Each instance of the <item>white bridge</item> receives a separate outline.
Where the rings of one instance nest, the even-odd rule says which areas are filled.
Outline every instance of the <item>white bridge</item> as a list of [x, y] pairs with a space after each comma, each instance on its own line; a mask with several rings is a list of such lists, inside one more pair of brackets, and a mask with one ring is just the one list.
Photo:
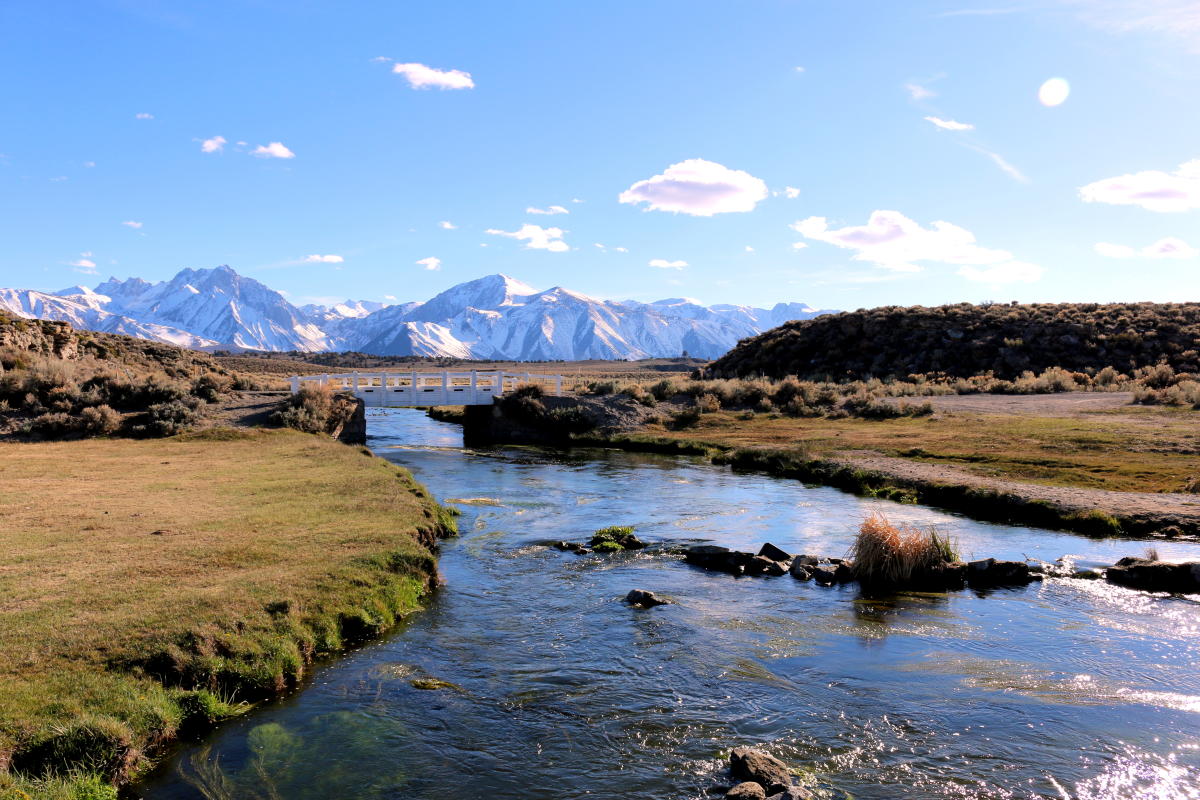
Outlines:
[[377, 372], [294, 376], [290, 378], [291, 392], [296, 395], [304, 387], [327, 386], [336, 392], [345, 392], [363, 400], [366, 406], [387, 407], [422, 407], [456, 405], [491, 405], [494, 399], [523, 385], [539, 385], [546, 394], [558, 396], [562, 393], [562, 376], [498, 371], [438, 372], [412, 372], [399, 373]]

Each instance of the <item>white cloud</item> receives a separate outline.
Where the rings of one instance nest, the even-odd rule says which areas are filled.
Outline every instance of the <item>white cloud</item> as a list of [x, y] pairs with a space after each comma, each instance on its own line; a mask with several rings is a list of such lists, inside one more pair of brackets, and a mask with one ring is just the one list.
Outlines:
[[135, 114], [135, 119], [140, 120], [150, 120], [154, 119], [154, 115], [150, 113], [142, 112]]
[[1040, 279], [1044, 271], [1042, 267], [1026, 262], [1011, 261], [985, 267], [965, 266], [958, 270], [959, 275], [969, 280], [996, 285], [1019, 282], [1034, 282]]
[[974, 144], [962, 142], [963, 145], [987, 157], [999, 168], [1015, 180], [1022, 183], [1030, 183], [1029, 178], [1018, 169], [999, 154]]
[[[930, 262], [968, 266], [958, 273], [970, 279], [991, 282], [1008, 282], [1014, 280], [1036, 280], [1041, 274], [1041, 267], [1015, 261], [1012, 252], [978, 246], [974, 233], [945, 221], [936, 221], [927, 229], [897, 211], [877, 210], [872, 213], [866, 225], [831, 230], [825, 217], [812, 217], [795, 223], [792, 228], [811, 240], [824, 242], [855, 251], [854, 260], [871, 262], [880, 267], [897, 272], [914, 272], [923, 269], [917, 262]], [[1022, 277], [1000, 278], [1005, 275], [1018, 275]], [[986, 265], [988, 269], [974, 269]]]
[[376, 63], [385, 63], [390, 62], [394, 60], [389, 57], [385, 56], [378, 56], [370, 59], [371, 62]]
[[295, 154], [280, 142], [272, 142], [265, 146], [259, 145], [252, 151], [252, 155], [262, 158], [274, 158], [289, 159], [294, 158]]
[[808, 248], [810, 246], [804, 242], [795, 242], [790, 246], [795, 250], [800, 250]]
[[744, 251], [748, 253], [752, 253], [755, 252], [755, 248], [752, 246], [747, 245], [746, 247], [745, 245]]
[[80, 254], [80, 258], [67, 263], [78, 272], [86, 274], [97, 274], [96, 263], [92, 260], [93, 254], [90, 250]]
[[790, 186], [786, 186], [784, 190], [785, 196], [789, 199], [795, 199], [799, 197], [801, 192], [799, 188]]
[[803, 73], [806, 71], [805, 67], [801, 66], [797, 66], [793, 69], [798, 73]]
[[1179, 238], [1173, 237], [1166, 237], [1139, 250], [1129, 246], [1102, 242], [1097, 243], [1094, 247], [1095, 252], [1103, 256], [1121, 259], [1138, 257], [1150, 259], [1188, 259], [1196, 257], [1200, 252]]
[[937, 96], [936, 92], [914, 82], [905, 83], [904, 87], [908, 92], [912, 100], [919, 101], [932, 98]]
[[759, 202], [767, 197], [768, 191], [765, 182], [743, 171], [730, 169], [720, 164], [702, 159], [690, 159], [670, 166], [662, 174], [636, 183], [618, 196], [621, 203], [648, 203], [648, 209], [684, 213], [697, 216], [710, 216], [719, 213], [752, 211]]
[[564, 232], [561, 228], [554, 227], [546, 228], [531, 224], [525, 224], [515, 232], [508, 232], [496, 229], [488, 229], [486, 233], [515, 239], [528, 242], [524, 246], [528, 249], [538, 249], [553, 252], [567, 252], [570, 248], [562, 239]]
[[50, 182], [63, 182], [68, 180], [68, 176], [56, 176], [49, 178]]
[[1174, 172], [1151, 170], [1104, 179], [1084, 186], [1079, 190], [1081, 199], [1086, 202], [1098, 202], [1117, 205], [1137, 205], [1147, 210], [1158, 212], [1180, 212], [1200, 207], [1200, 158], [1183, 164]]
[[974, 130], [975, 126], [972, 124], [958, 122], [954, 120], [943, 119], [933, 116], [927, 116], [923, 118], [930, 122], [940, 129], [952, 131], [967, 131]]
[[584, 203], [585, 201], [579, 198], [575, 197], [571, 198], [571, 202], [577, 204]]
[[533, 207], [529, 207], [525, 210], [527, 214], [536, 215], [548, 215], [569, 214], [570, 212], [564, 207], [560, 205], [552, 205], [544, 209]]
[[82, 163], [85, 168], [93, 168], [96, 166], [96, 162], [92, 161], [87, 161]]
[[334, 254], [328, 254], [324, 255], [318, 254], [307, 255], [303, 260], [304, 263], [328, 263], [332, 264], [341, 263], [345, 260], [343, 256]]
[[670, 261], [663, 259], [653, 259], [648, 262], [649, 266], [657, 268], [668, 269], [673, 269], [680, 270], [688, 266], [688, 262], [681, 260]]
[[439, 70], [420, 63], [395, 63], [392, 69], [394, 73], [404, 75], [411, 87], [416, 89], [433, 88], [444, 89], [468, 89], [476, 87], [470, 73], [458, 70]]
[[446, 230], [454, 230], [458, 227], [451, 222], [446, 220], [439, 222], [439, 227]]
[[594, 245], [593, 246], [603, 251], [607, 249], [602, 243], [594, 243]]
[[613, 249], [617, 252], [623, 253], [627, 253], [630, 251], [626, 248], [624, 247], [616, 247]]
[[396, 297], [392, 295], [384, 295], [383, 298], [384, 300], [395, 301]]
[[221, 152], [227, 141], [224, 137], [219, 135], [202, 141], [200, 150], [204, 153], [212, 153]]
[[144, 223], [137, 221], [130, 220], [119, 223], [122, 225], [134, 229], [141, 229]]
[[435, 271], [440, 270], [442, 262], [439, 258], [433, 257], [429, 257], [416, 261], [415, 264], [423, 266], [426, 270]]

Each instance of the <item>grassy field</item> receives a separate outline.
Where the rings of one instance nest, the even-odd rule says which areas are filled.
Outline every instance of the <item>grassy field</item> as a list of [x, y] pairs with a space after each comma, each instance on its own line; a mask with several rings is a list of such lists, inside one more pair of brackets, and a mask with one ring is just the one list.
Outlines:
[[217, 431], [153, 441], [108, 440], [0, 445], [0, 744], [0, 797], [109, 797], [108, 782], [127, 780], [146, 767], [155, 750], [189, 726], [204, 726], [241, 710], [239, 704], [275, 694], [293, 685], [313, 658], [380, 632], [415, 608], [436, 579], [436, 564], [430, 547], [454, 522], [405, 471], [360, 449], [294, 431]]
[[1080, 414], [1068, 417], [956, 413], [882, 420], [805, 418], [723, 411], [701, 415], [696, 425], [680, 430], [667, 430], [660, 425], [647, 426], [643, 433], [738, 448], [767, 448], [805, 451], [811, 458], [827, 458], [845, 452], [870, 451], [927, 462], [953, 465], [981, 475], [1044, 485], [1146, 492], [1185, 492], [1200, 475], [1200, 438], [1195, 411], [1172, 408], [1132, 406], [1122, 410]]

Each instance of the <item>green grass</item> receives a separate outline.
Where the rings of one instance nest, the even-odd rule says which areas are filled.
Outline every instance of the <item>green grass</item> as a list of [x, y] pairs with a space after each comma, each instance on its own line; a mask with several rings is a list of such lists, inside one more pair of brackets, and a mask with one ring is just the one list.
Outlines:
[[117, 783], [137, 776], [182, 729], [205, 727], [245, 710], [244, 702], [270, 697], [295, 685], [313, 659], [384, 631], [417, 607], [436, 579], [435, 539], [455, 526], [453, 518], [402, 468], [331, 440], [290, 431], [214, 432], [154, 441], [90, 440], [74, 443], [0, 444], [0, 613], [0, 765], [9, 764], [12, 775], [0, 770], [0, 791], [16, 797], [86, 797], [91, 776]]

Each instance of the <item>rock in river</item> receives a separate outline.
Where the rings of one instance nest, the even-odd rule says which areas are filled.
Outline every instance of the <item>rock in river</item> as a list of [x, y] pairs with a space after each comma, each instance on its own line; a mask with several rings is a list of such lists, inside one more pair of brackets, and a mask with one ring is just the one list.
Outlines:
[[1200, 562], [1181, 563], [1177, 564], [1133, 557], [1124, 557], [1106, 571], [1106, 577], [1109, 582], [1128, 587], [1142, 590], [1187, 593], [1200, 593]]
[[765, 543], [761, 548], [757, 555], [778, 562], [791, 562], [793, 556], [780, 548], [770, 543]]
[[725, 795], [726, 800], [766, 800], [766, 793], [763, 787], [758, 783], [751, 781], [746, 781], [736, 785], [729, 790]]
[[792, 786], [792, 777], [786, 765], [775, 757], [761, 750], [745, 746], [733, 748], [730, 755], [730, 768], [732, 776], [739, 780], [757, 783], [765, 789], [767, 794], [775, 794], [783, 792]]
[[654, 607], [659, 605], [670, 604], [671, 601], [660, 598], [652, 592], [646, 590], [634, 589], [629, 592], [626, 597], [626, 602], [631, 605], [646, 608]]

